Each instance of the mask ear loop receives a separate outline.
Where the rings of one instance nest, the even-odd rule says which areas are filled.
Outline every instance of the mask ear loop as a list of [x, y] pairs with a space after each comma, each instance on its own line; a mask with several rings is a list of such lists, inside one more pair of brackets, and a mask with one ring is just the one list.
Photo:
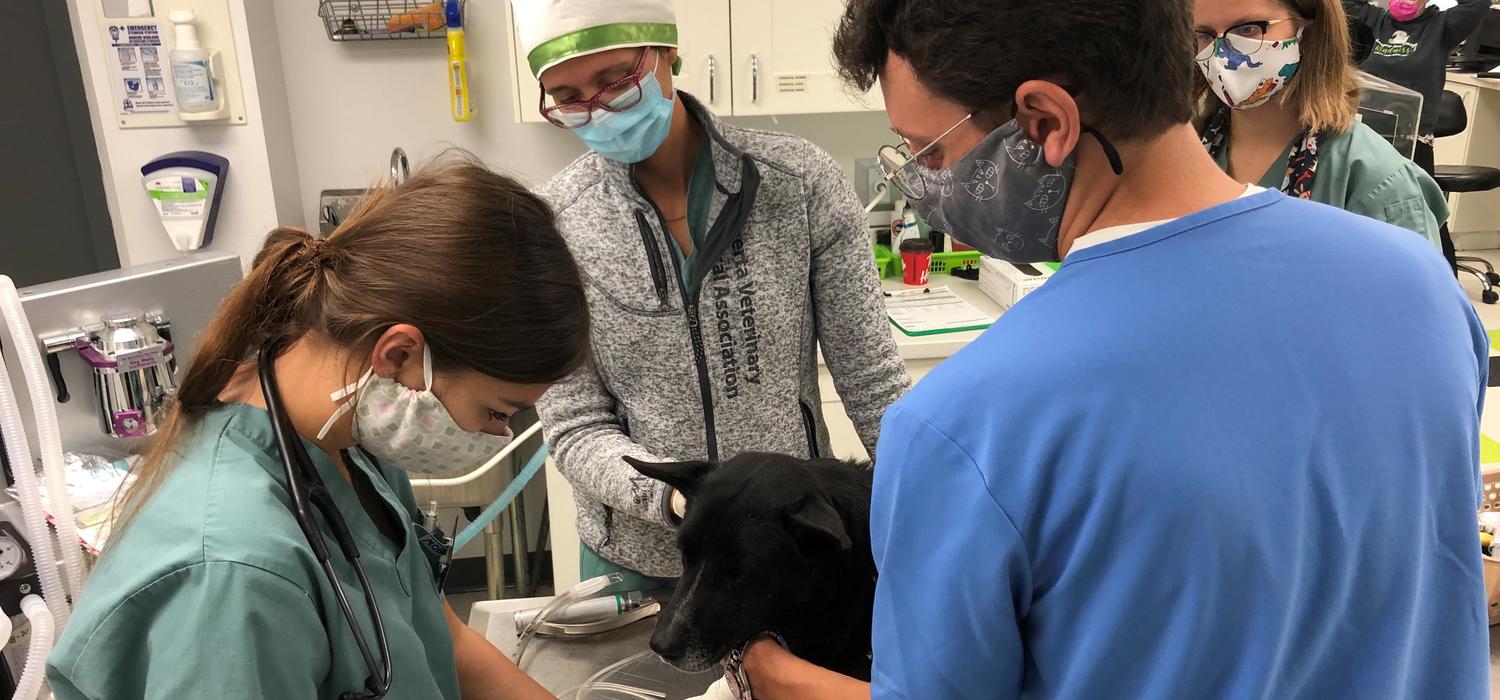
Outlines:
[[424, 391], [431, 392], [433, 385], [433, 377], [432, 362], [430, 350], [430, 345], [424, 342], [424, 365], [423, 369], [424, 381]]
[[1115, 175], [1119, 176], [1123, 174], [1123, 168], [1121, 159], [1116, 149], [1104, 135], [1095, 129], [1085, 125], [1081, 127], [1083, 132], [1093, 136], [1098, 142], [1105, 154]]
[[330, 399], [336, 402], [343, 401], [322, 427], [316, 436], [318, 440], [324, 439], [338, 420], [354, 409], [358, 398], [356, 394], [364, 388], [373, 375], [374, 369], [372, 365], [356, 383], [348, 385], [330, 394]]
[[[1081, 125], [1081, 131], [1094, 137], [1104, 152], [1114, 174], [1118, 176], [1123, 175], [1123, 164], [1117, 150], [1107, 138], [1095, 128], [1085, 125]], [[1013, 96], [1010, 105], [1012, 116], [1018, 114], [1019, 106]], [[1069, 89], [1068, 93], [1076, 98], [1078, 94]]]

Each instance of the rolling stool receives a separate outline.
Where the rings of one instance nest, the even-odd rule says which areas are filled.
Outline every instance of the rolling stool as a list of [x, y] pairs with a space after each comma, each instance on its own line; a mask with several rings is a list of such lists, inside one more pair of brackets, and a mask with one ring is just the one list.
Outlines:
[[[1437, 165], [1435, 169], [1434, 178], [1442, 191], [1446, 194], [1469, 192], [1483, 192], [1500, 188], [1500, 168], [1464, 165]], [[1456, 135], [1463, 132], [1468, 126], [1467, 113], [1459, 94], [1446, 90], [1442, 93], [1434, 135], [1439, 138]], [[1458, 270], [1472, 275], [1479, 279], [1483, 289], [1481, 298], [1485, 304], [1494, 304], [1500, 301], [1500, 295], [1495, 288], [1500, 285], [1500, 277], [1489, 262], [1481, 258], [1470, 256], [1457, 256]], [[1482, 273], [1476, 265], [1480, 265], [1485, 269]]]

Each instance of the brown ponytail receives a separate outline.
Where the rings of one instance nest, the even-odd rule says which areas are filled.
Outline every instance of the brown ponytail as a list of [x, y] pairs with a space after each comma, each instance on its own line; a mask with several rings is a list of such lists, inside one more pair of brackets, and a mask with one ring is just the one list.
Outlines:
[[468, 369], [507, 381], [530, 384], [554, 383], [575, 371], [587, 358], [588, 314], [580, 273], [557, 230], [551, 208], [515, 180], [489, 170], [467, 153], [453, 152], [420, 169], [399, 186], [380, 186], [325, 240], [298, 229], [282, 227], [270, 232], [247, 277], [231, 291], [199, 338], [172, 401], [142, 459], [115, 524], [117, 533], [136, 515], [179, 458], [179, 446], [205, 413], [220, 405], [219, 397], [233, 378], [272, 339], [293, 340], [314, 332], [358, 356], [392, 325], [409, 322], [422, 330], [437, 370]]

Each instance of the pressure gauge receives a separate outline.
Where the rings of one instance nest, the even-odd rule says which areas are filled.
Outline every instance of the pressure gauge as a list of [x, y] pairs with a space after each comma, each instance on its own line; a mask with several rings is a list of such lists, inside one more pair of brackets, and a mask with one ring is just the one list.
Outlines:
[[0, 532], [0, 580], [8, 579], [14, 576], [20, 571], [26, 560], [25, 552], [21, 543], [7, 533]]
[[8, 521], [0, 520], [0, 581], [5, 581], [14, 578], [28, 576], [34, 573], [29, 565], [28, 557], [22, 536], [13, 524]]

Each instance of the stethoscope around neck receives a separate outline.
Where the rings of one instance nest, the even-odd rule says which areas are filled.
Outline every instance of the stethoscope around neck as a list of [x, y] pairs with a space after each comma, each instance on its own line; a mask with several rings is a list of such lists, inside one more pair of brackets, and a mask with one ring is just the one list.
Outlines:
[[[282, 346], [281, 341], [272, 341], [262, 348], [258, 360], [258, 374], [266, 409], [270, 417], [275, 441], [284, 466], [288, 493], [291, 499], [290, 509], [319, 562], [356, 641], [369, 673], [363, 691], [348, 691], [340, 694], [340, 700], [378, 700], [385, 697], [391, 685], [392, 662], [386, 633], [375, 595], [360, 560], [360, 553], [350, 530], [289, 419], [283, 411], [274, 373], [274, 361]], [[363, 591], [377, 642], [380, 661], [378, 665], [331, 562], [330, 552], [314, 513], [314, 508], [321, 514], [344, 557], [356, 573]]]

